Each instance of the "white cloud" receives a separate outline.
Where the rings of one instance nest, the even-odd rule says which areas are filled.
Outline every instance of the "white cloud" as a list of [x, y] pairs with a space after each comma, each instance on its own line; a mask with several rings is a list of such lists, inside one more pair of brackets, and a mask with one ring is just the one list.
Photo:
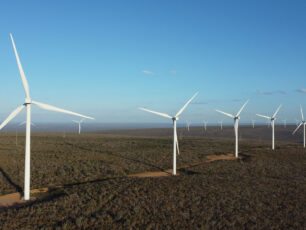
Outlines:
[[141, 72], [147, 75], [153, 75], [154, 73], [150, 71], [146, 70], [144, 70]]
[[282, 90], [272, 91], [264, 91], [258, 90], [257, 93], [263, 95], [269, 95], [280, 94], [284, 94], [282, 95], [286, 94], [286, 92]]
[[177, 73], [177, 71], [176, 70], [172, 70], [168, 72], [171, 74], [174, 75], [178, 74]]
[[302, 93], [306, 93], [306, 89], [302, 88], [301, 89], [297, 89], [298, 92]]

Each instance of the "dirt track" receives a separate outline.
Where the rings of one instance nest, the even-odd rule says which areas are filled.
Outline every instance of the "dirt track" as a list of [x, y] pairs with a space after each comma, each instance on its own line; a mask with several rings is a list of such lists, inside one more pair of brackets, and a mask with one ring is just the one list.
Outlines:
[[[6, 195], [0, 196], [0, 209], [9, 207], [21, 205], [25, 203], [34, 201], [36, 199], [31, 197], [31, 201], [28, 201], [22, 200], [22, 194], [18, 193], [12, 193]], [[241, 159], [242, 157], [235, 158], [233, 154], [227, 154], [223, 155], [212, 155], [208, 156], [205, 160], [200, 162], [196, 162], [178, 167], [178, 171], [181, 169], [186, 169], [195, 166], [210, 162], [221, 160], [232, 160]], [[167, 170], [163, 171], [147, 172], [141, 173], [128, 175], [128, 177], [146, 178], [149, 177], [162, 177], [171, 176], [172, 174], [172, 169]], [[31, 195], [35, 194], [36, 193], [44, 193], [49, 191], [49, 188], [41, 188], [39, 189], [34, 189], [30, 191]], [[56, 188], [60, 188], [62, 186], [56, 186]], [[176, 174], [179, 175], [179, 172]]]

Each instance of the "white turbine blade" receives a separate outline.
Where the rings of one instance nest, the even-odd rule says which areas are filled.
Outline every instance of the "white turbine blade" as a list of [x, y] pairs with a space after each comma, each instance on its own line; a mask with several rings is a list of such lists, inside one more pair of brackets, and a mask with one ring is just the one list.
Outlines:
[[25, 106], [26, 105], [22, 105], [22, 106], [17, 107], [7, 118], [0, 126], [0, 130], [9, 122], [20, 113]]
[[175, 135], [176, 143], [176, 147], [178, 152], [178, 156], [180, 154], [179, 147], [177, 134], [177, 130], [175, 128]]
[[20, 123], [19, 126], [21, 126], [27, 122], [25, 121], [24, 121]]
[[49, 105], [34, 101], [32, 101], [32, 104], [34, 104], [44, 109], [54, 111], [68, 114], [77, 116], [89, 119], [94, 119], [94, 118], [87, 116], [77, 113], [66, 110], [59, 108]]
[[220, 110], [216, 110], [216, 111], [225, 115], [232, 118], [235, 118], [234, 115], [224, 112]]
[[275, 118], [280, 109], [282, 105], [280, 105], [277, 109], [275, 113], [273, 114], [272, 118]]
[[154, 111], [150, 110], [140, 107], [139, 108], [139, 109], [145, 111], [158, 115], [163, 117], [172, 119], [172, 117], [171, 116], [167, 114]]
[[188, 102], [187, 100], [187, 102], [178, 112], [175, 116], [176, 117], [178, 117], [185, 109], [193, 99], [197, 96], [198, 92], [196, 92]]
[[300, 128], [303, 123], [302, 121], [293, 132], [292, 135], [294, 135], [296, 131]]
[[19, 70], [22, 81], [23, 86], [25, 91], [26, 97], [26, 98], [30, 98], [29, 92], [29, 88], [28, 83], [26, 78], [20, 61], [19, 56], [16, 49], [12, 34], [10, 34], [11, 39], [13, 46], [17, 62], [17, 63]]
[[270, 120], [272, 118], [264, 115], [258, 114], [257, 114], [256, 115]]
[[237, 118], [239, 116], [242, 111], [249, 101], [248, 99], [238, 112], [236, 116]]
[[300, 108], [302, 119], [302, 121], [304, 121], [304, 117], [302, 107], [300, 104]]

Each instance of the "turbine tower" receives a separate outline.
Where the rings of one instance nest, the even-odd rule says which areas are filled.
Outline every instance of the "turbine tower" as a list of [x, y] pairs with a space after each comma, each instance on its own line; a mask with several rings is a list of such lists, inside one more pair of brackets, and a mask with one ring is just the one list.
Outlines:
[[283, 119], [284, 128], [286, 128], [286, 124], [287, 124], [285, 119], [284, 121]]
[[12, 35], [10, 34], [11, 39], [19, 70], [21, 78], [25, 93], [25, 102], [20, 106], [15, 109], [0, 126], [0, 130], [15, 117], [25, 108], [27, 112], [26, 123], [26, 133], [25, 156], [25, 160], [24, 195], [24, 200], [30, 200], [30, 147], [31, 127], [31, 104], [36, 105], [44, 109], [64, 113], [81, 117], [91, 119], [95, 118], [90, 117], [77, 113], [62, 109], [49, 105], [38, 102], [32, 100], [30, 96], [28, 83], [21, 64], [15, 45]]
[[220, 123], [220, 129], [223, 130], [223, 120], [222, 120], [217, 123]]
[[186, 120], [186, 127], [189, 133], [190, 129], [190, 123], [191, 125], [190, 121]]
[[207, 121], [203, 121], [204, 129], [206, 132], [207, 128]]
[[255, 125], [255, 120], [252, 120], [252, 126], [254, 129]]
[[242, 111], [249, 101], [250, 100], [247, 100], [240, 109], [236, 115], [235, 117], [234, 115], [218, 110], [216, 110], [216, 111], [225, 115], [234, 119], [234, 123], [235, 139], [235, 157], [238, 157], [238, 123], [240, 118], [239, 116]]
[[163, 117], [171, 119], [173, 122], [173, 132], [174, 130], [173, 139], [173, 175], [176, 175], [176, 151], [177, 149], [179, 155], [179, 148], [177, 135], [177, 131], [176, 124], [177, 120], [179, 120], [179, 116], [186, 108], [193, 99], [197, 96], [198, 92], [193, 95], [193, 96], [178, 112], [174, 117], [173, 115], [173, 117], [167, 114], [154, 111], [146, 109], [147, 108], [139, 107], [139, 109], [140, 109]]
[[82, 133], [81, 132], [81, 124], [83, 123], [84, 119], [82, 119], [79, 121], [74, 120], [72, 121], [78, 124], [78, 134]]
[[265, 118], [271, 121], [272, 131], [272, 150], [276, 149], [275, 148], [275, 142], [274, 144], [275, 136], [274, 132], [275, 126], [275, 122], [276, 116], [280, 109], [282, 105], [280, 105], [277, 109], [275, 113], [274, 113], [272, 117], [269, 117], [264, 115], [258, 114], [256, 114], [257, 116]]
[[302, 120], [301, 121], [295, 130], [294, 129], [293, 136], [297, 130], [301, 127], [302, 124], [303, 126], [303, 146], [305, 149], [305, 128], [306, 122], [304, 118], [303, 109], [302, 111], [302, 107], [300, 104], [300, 108]]

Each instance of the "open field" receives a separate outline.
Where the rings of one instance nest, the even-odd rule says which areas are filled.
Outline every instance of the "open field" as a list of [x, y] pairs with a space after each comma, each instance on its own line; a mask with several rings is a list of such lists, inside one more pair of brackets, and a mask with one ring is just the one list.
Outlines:
[[[244, 158], [236, 161], [223, 161], [207, 162], [179, 170], [179, 176], [148, 178], [133, 178], [128, 175], [137, 173], [155, 171], [165, 171], [172, 168], [172, 133], [170, 129], [104, 131], [103, 133], [77, 135], [73, 134], [60, 134], [36, 133], [32, 135], [31, 180], [31, 188], [55, 187], [48, 193], [35, 194], [36, 201], [23, 206], [0, 210], [0, 221], [3, 229], [38, 228], [52, 229], [56, 228], [69, 229], [78, 229], [82, 228], [99, 229], [216, 229], [305, 229], [306, 180], [305, 175], [306, 150], [302, 148], [300, 131], [293, 138], [291, 134], [294, 127], [276, 127], [276, 151], [271, 151], [270, 130], [265, 126], [254, 129], [247, 127], [241, 127], [240, 132], [242, 139], [239, 146], [241, 154]], [[185, 129], [178, 129], [180, 152], [177, 161], [178, 166], [204, 161], [208, 156], [232, 153], [234, 148], [234, 137], [232, 127], [224, 127], [222, 133], [215, 127], [209, 127], [205, 136], [202, 128], [191, 127], [189, 134]], [[0, 194], [7, 194], [22, 190], [24, 169], [24, 136], [20, 133], [16, 147], [15, 133], [1, 134], [0, 155]], [[61, 188], [54, 188], [60, 184]]]

